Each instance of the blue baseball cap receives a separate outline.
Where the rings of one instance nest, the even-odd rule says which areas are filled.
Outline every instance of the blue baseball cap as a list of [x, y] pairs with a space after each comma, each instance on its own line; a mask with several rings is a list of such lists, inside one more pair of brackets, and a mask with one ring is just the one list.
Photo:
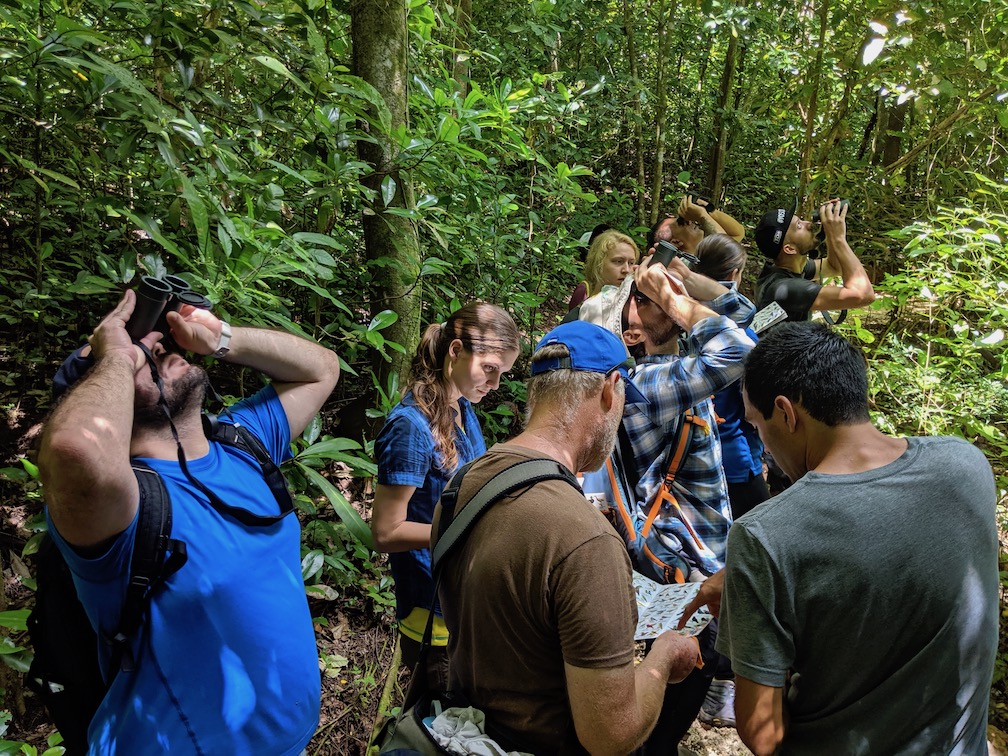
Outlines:
[[539, 359], [533, 354], [531, 369], [532, 376], [560, 369], [569, 369], [607, 375], [617, 370], [626, 382], [626, 404], [650, 404], [648, 400], [631, 380], [629, 370], [634, 367], [635, 361], [628, 353], [623, 341], [605, 328], [586, 321], [576, 320], [559, 325], [545, 335], [537, 345], [536, 352], [549, 344], [561, 344], [567, 347], [570, 356], [561, 358]]

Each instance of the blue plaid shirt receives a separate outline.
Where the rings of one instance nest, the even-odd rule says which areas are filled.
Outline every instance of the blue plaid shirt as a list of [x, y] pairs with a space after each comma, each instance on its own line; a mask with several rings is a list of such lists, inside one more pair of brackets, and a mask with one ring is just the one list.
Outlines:
[[681, 355], [656, 355], [642, 358], [633, 372], [633, 381], [652, 404], [648, 406], [626, 405], [623, 421], [632, 445], [639, 482], [634, 493], [638, 508], [646, 509], [654, 499], [665, 478], [667, 451], [684, 412], [693, 406], [706, 427], [695, 431], [681, 471], [673, 485], [681, 510], [681, 517], [672, 504], [664, 503], [653, 524], [666, 545], [683, 555], [691, 565], [707, 576], [724, 567], [728, 531], [731, 524], [731, 513], [712, 396], [742, 376], [744, 359], [755, 344], [736, 323], [747, 326], [756, 311], [753, 304], [733, 289], [706, 304], [721, 315], [703, 319], [690, 331], [686, 348]]

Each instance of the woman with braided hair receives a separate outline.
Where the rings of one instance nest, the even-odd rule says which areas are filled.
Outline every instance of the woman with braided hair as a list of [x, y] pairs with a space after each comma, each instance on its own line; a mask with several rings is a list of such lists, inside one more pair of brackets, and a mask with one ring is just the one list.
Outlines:
[[[427, 326], [411, 365], [409, 381], [400, 403], [393, 408], [375, 443], [378, 477], [371, 524], [376, 549], [390, 553], [403, 662], [413, 668], [419, 653], [433, 595], [429, 545], [434, 507], [451, 477], [459, 467], [487, 451], [473, 405], [499, 386], [501, 375], [511, 369], [519, 353], [519, 335], [512, 317], [498, 306], [476, 301], [459, 309], [443, 323]], [[427, 667], [428, 682], [434, 691], [447, 689], [447, 631], [437, 609]]]

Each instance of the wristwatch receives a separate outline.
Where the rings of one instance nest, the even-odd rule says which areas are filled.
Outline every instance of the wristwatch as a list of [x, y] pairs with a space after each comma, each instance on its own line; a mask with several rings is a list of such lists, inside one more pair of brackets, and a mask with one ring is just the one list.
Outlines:
[[220, 339], [217, 348], [213, 353], [212, 356], [216, 358], [221, 358], [229, 352], [229, 344], [232, 334], [230, 325], [226, 322], [222, 320], [220, 321], [221, 329]]

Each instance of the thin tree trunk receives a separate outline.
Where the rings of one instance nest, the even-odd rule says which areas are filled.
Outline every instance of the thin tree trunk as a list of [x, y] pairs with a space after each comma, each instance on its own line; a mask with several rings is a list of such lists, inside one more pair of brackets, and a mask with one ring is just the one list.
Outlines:
[[883, 137], [883, 146], [882, 153], [883, 165], [889, 165], [898, 159], [902, 150], [902, 139], [909, 100], [906, 100], [902, 103], [897, 103], [890, 108], [887, 129]]
[[627, 37], [627, 52], [632, 85], [631, 98], [633, 147], [637, 178], [635, 197], [635, 209], [637, 224], [643, 226], [646, 220], [645, 191], [645, 167], [642, 106], [641, 97], [641, 82], [639, 73], [638, 56], [633, 17], [630, 0], [623, 0], [624, 29]]
[[457, 24], [453, 48], [452, 73], [459, 94], [464, 98], [468, 95], [470, 78], [469, 51], [471, 32], [472, 0], [459, 0], [457, 7]]
[[812, 89], [807, 114], [806, 128], [801, 160], [798, 194], [799, 198], [804, 198], [807, 193], [815, 152], [815, 146], [813, 142], [818, 109], [817, 105], [819, 86], [821, 78], [826, 31], [828, 22], [829, 0], [820, 0], [820, 5], [818, 9], [819, 33], [817, 51], [812, 72]]
[[[411, 358], [418, 344], [420, 323], [419, 250], [417, 231], [412, 220], [385, 212], [385, 207], [410, 208], [415, 205], [410, 174], [400, 170], [396, 160], [396, 144], [384, 133], [372, 128], [373, 143], [366, 140], [358, 141], [358, 153], [374, 170], [363, 182], [374, 194], [372, 204], [364, 209], [363, 228], [367, 257], [372, 262], [381, 260], [381, 264], [369, 266], [373, 275], [370, 305], [372, 317], [385, 310], [394, 310], [399, 320], [382, 331], [385, 338], [404, 346], [405, 354], [389, 350], [390, 362], [375, 354], [373, 367], [381, 385], [387, 386], [390, 375], [397, 374], [401, 384], [405, 382]], [[351, 27], [355, 73], [381, 93], [391, 115], [390, 130], [407, 126], [407, 0], [354, 0], [351, 6]]]
[[656, 49], [658, 53], [655, 92], [655, 156], [652, 170], [650, 198], [651, 204], [649, 216], [649, 226], [657, 222], [661, 204], [665, 154], [665, 133], [667, 102], [666, 71], [664, 50], [667, 50], [667, 25], [668, 17], [666, 4], [663, 0], [659, 5], [658, 23], [656, 33]]
[[718, 103], [714, 113], [714, 123], [713, 132], [715, 139], [712, 150], [706, 187], [709, 189], [711, 198], [716, 202], [720, 196], [722, 187], [723, 172], [726, 158], [726, 148], [728, 136], [725, 117], [728, 109], [733, 87], [738, 49], [738, 31], [733, 29], [728, 48], [721, 77]]

